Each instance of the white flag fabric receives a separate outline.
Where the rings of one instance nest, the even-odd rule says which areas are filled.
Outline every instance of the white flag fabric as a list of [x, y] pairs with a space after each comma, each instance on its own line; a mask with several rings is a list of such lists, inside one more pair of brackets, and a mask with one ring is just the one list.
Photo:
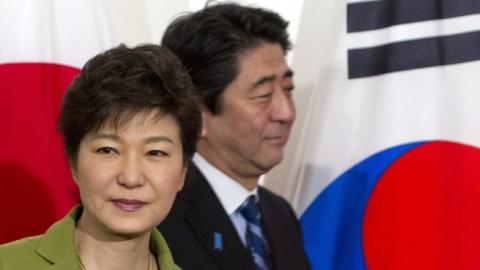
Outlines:
[[101, 1], [89, 0], [76, 1], [70, 0], [20, 0], [12, 1], [0, 0], [0, 122], [2, 126], [0, 136], [0, 220], [0, 244], [25, 236], [42, 233], [52, 223], [64, 215], [78, 200], [78, 192], [72, 180], [64, 153], [62, 141], [56, 127], [62, 95], [69, 83], [87, 60], [102, 51], [109, 48], [112, 44], [107, 15]]
[[[318, 63], [318, 76], [311, 97], [289, 181], [297, 181], [293, 203], [299, 211], [308, 255], [314, 269], [330, 270], [357, 269], [479, 269], [480, 219], [476, 213], [480, 206], [480, 44], [480, 2], [465, 0], [422, 0], [357, 1], [343, 2], [331, 1], [305, 1], [299, 33], [300, 43], [303, 35], [318, 31], [327, 34], [323, 41], [327, 51], [316, 51], [323, 57]], [[320, 24], [313, 19], [325, 20], [314, 15], [323, 14], [328, 16], [329, 23]], [[306, 46], [297, 43], [297, 49]]]

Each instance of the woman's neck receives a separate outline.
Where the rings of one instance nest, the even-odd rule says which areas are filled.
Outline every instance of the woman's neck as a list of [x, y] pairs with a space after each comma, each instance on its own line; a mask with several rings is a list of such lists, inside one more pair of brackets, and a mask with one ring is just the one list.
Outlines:
[[[132, 270], [147, 270], [150, 262], [150, 254], [149, 247], [150, 233], [146, 233], [140, 236], [124, 237], [103, 232], [96, 226], [89, 226], [80, 219], [76, 226], [75, 238], [77, 250], [80, 261], [86, 270], [105, 270], [116, 269], [121, 270], [125, 269]], [[151, 269], [157, 269], [156, 262]]]

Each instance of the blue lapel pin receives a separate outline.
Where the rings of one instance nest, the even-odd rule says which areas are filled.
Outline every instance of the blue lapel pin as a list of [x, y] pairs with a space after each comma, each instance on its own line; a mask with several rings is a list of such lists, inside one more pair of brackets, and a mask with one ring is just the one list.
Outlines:
[[214, 232], [213, 236], [214, 244], [214, 250], [222, 251], [223, 250], [222, 235], [222, 234], [218, 232]]

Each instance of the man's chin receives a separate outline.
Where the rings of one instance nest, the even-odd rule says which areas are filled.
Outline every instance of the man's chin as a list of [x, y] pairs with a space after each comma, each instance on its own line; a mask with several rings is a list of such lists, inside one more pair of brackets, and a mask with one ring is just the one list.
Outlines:
[[283, 158], [283, 150], [275, 155], [271, 155], [266, 157], [260, 162], [258, 163], [259, 167], [260, 168], [266, 173], [281, 162]]

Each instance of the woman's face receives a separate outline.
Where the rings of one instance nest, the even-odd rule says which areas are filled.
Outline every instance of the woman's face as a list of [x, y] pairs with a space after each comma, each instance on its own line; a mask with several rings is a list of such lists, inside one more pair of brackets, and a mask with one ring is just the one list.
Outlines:
[[99, 232], [124, 235], [139, 235], [148, 232], [162, 221], [170, 210], [177, 192], [183, 187], [186, 169], [183, 165], [183, 156], [179, 128], [173, 117], [167, 115], [158, 120], [156, 110], [148, 114], [138, 114], [117, 130], [108, 125], [94, 134], [88, 134], [81, 142], [75, 169], [72, 169], [74, 178], [79, 188], [84, 211], [80, 220], [82, 225]]

